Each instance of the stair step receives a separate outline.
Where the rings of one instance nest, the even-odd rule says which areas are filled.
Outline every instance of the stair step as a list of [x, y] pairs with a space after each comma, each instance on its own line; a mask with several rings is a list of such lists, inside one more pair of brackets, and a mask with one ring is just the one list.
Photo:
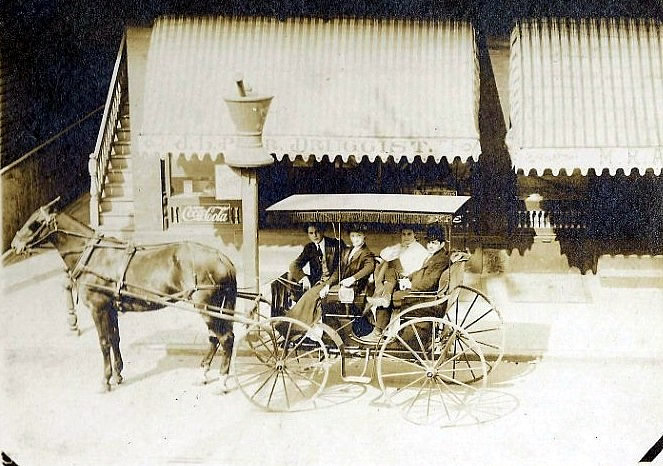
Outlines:
[[109, 230], [116, 231], [134, 231], [134, 226], [133, 215], [129, 216], [108, 216], [101, 214], [100, 217], [100, 229], [105, 232]]
[[106, 237], [111, 237], [115, 238], [129, 241], [132, 239], [135, 232], [133, 225], [130, 225], [123, 228], [125, 229], [116, 229], [109, 226], [100, 226], [99, 230]]
[[109, 169], [107, 173], [107, 183], [131, 184], [132, 179], [132, 175], [130, 170], [126, 169]]
[[127, 155], [131, 153], [131, 145], [129, 141], [116, 141], [112, 143], [113, 153], [112, 155]]
[[117, 156], [112, 156], [110, 160], [110, 169], [115, 170], [120, 170], [125, 169], [130, 170], [132, 167], [132, 157], [128, 154], [122, 154]]
[[101, 214], [108, 216], [108, 215], [115, 216], [122, 216], [133, 215], [134, 211], [134, 205], [133, 200], [125, 200], [118, 198], [105, 198], [101, 200]]
[[130, 139], [131, 133], [129, 128], [119, 127], [116, 131], [116, 141], [125, 142], [130, 142]]
[[133, 191], [132, 187], [128, 185], [124, 185], [120, 184], [111, 183], [104, 186], [103, 195], [103, 199], [115, 200], [124, 201], [133, 201]]

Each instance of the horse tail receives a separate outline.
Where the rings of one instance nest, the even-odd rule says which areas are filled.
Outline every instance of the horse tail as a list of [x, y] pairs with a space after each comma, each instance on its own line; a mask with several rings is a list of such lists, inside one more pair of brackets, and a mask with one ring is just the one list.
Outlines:
[[234, 265], [226, 255], [219, 251], [217, 254], [219, 261], [224, 267], [224, 273], [220, 273], [221, 276], [218, 284], [221, 295], [222, 293], [221, 299], [225, 300], [224, 307], [231, 310], [235, 308], [237, 296], [237, 287], [236, 270]]

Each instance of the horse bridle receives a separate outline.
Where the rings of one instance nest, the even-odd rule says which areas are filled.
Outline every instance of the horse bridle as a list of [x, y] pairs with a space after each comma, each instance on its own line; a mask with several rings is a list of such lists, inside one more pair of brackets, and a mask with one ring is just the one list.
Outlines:
[[[33, 234], [35, 238], [31, 241], [26, 243], [24, 248], [26, 252], [47, 240], [50, 236], [58, 230], [58, 225], [55, 213], [49, 213], [44, 207], [40, 207], [39, 211], [40, 215], [39, 219], [44, 220]], [[46, 234], [42, 236], [42, 232], [46, 229], [50, 230]]]

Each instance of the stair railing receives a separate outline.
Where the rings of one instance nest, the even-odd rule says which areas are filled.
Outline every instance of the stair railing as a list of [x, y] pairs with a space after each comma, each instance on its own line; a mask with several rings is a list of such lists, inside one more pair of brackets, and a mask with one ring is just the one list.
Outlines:
[[106, 176], [111, 156], [111, 152], [117, 127], [122, 95], [126, 91], [127, 73], [126, 42], [126, 34], [121, 40], [115, 63], [99, 131], [94, 151], [89, 156], [88, 168], [90, 176], [90, 224], [95, 229], [99, 227], [100, 217], [101, 198], [103, 193]]

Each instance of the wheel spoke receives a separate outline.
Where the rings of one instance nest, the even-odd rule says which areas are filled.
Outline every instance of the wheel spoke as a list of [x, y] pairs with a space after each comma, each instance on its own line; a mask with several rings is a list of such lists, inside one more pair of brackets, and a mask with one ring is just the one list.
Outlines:
[[275, 372], [276, 371], [272, 371], [269, 375], [256, 391], [253, 394], [250, 398], [250, 399], [254, 399], [255, 397], [262, 389], [272, 377], [272, 376]]
[[321, 387], [321, 384], [316, 381], [312, 378], [298, 371], [294, 370], [291, 369], [286, 372], [291, 373], [309, 381], [310, 382], [318, 386], [319, 387]]
[[397, 394], [408, 388], [418, 382], [425, 377], [426, 377], [426, 374], [425, 374], [421, 376], [408, 384], [402, 387], [397, 388], [395, 392]]
[[502, 329], [499, 327], [491, 327], [493, 328], [489, 328], [478, 330], [473, 330], [471, 331], [467, 330], [467, 333], [471, 335], [473, 334], [489, 332], [495, 331], [499, 331]]
[[427, 353], [424, 347], [423, 343], [416, 327], [416, 324], [412, 324], [411, 327], [415, 334], [418, 342], [423, 354], [426, 359], [427, 362], [432, 362], [428, 360], [428, 358]]
[[[430, 409], [431, 397], [432, 387], [429, 386], [428, 389], [427, 406], [426, 415], [426, 419], [428, 419], [430, 415]], [[433, 383], [430, 379], [427, 382]]]
[[402, 372], [398, 373], [384, 374], [382, 376], [383, 378], [392, 377], [397, 377], [401, 376], [418, 374], [422, 371], [420, 370], [418, 371]]
[[491, 308], [479, 317], [465, 327], [465, 329], [468, 329], [473, 325], [482, 319], [493, 311], [493, 309]]
[[[476, 350], [471, 347], [465, 342], [466, 345], [468, 349], [474, 353], [478, 358], [479, 356], [479, 360], [481, 359], [479, 355], [476, 351]], [[491, 371], [493, 369], [493, 365], [491, 365], [488, 361], [484, 359], [485, 364], [489, 366], [489, 369], [487, 369], [487, 373]], [[461, 346], [462, 349], [463, 347], [462, 341], [458, 341]]]
[[406, 359], [402, 359], [396, 356], [394, 356], [388, 353], [383, 353], [382, 357], [391, 360], [398, 362], [409, 364], [419, 369], [423, 369], [421, 365], [414, 362]]
[[411, 348], [400, 335], [397, 334], [396, 336], [401, 342], [415, 357], [421, 364], [421, 365], [425, 367], [427, 365], [426, 364], [416, 352], [416, 351]]
[[446, 382], [445, 382], [440, 378], [438, 378], [439, 382], [440, 382], [437, 387], [442, 386], [456, 402], [459, 406], [463, 404], [463, 399], [459, 397], [457, 393], [456, 393], [450, 388]]
[[478, 389], [467, 384], [463, 382], [457, 380], [451, 377], [449, 377], [445, 375], [438, 372], [438, 374], [440, 378], [445, 379], [448, 383], [452, 383], [460, 385], [470, 389], [477, 393]]
[[[310, 350], [305, 353], [299, 355], [295, 355], [293, 359], [292, 357], [291, 360], [294, 359], [305, 359], [307, 356], [316, 352], [320, 352], [320, 348], [318, 347], [317, 347]], [[290, 352], [290, 354], [294, 354], [294, 352]], [[286, 360], [288, 359], [284, 359], [284, 361]]]
[[409, 413], [413, 406], [415, 402], [419, 397], [424, 388], [427, 383], [428, 379], [426, 379], [417, 392], [416, 396], [413, 398], [408, 407], [407, 412]]
[[269, 408], [273, 395], [276, 384], [278, 380], [279, 373], [277, 372], [272, 385], [267, 403], [267, 408]]
[[288, 370], [284, 371], [284, 372], [292, 382], [293, 384], [302, 396], [303, 397], [307, 397], [294, 379], [289, 372]]
[[285, 376], [283, 372], [281, 372], [281, 378], [284, 392], [285, 396], [286, 404], [288, 410], [290, 410], [290, 403], [287, 388], [286, 383]]
[[[269, 352], [270, 360], [275, 354], [274, 350], [273, 352], [273, 347], [270, 347], [266, 342], [270, 340], [264, 340], [260, 337], [258, 337], [258, 341], [261, 342], [255, 346], [261, 346], [265, 348]], [[257, 348], [253, 348], [255, 352], [257, 352]], [[261, 333], [261, 331], [258, 332]]]
[[436, 382], [435, 385], [437, 388], [440, 395], [440, 398], [446, 414], [448, 419], [451, 417], [448, 407], [446, 403], [444, 393], [443, 393], [439, 383]]
[[[475, 296], [464, 317], [462, 322], [461, 322], [459, 326], [462, 327], [470, 313], [479, 296], [478, 294], [475, 294]], [[465, 328], [469, 327], [471, 324], [466, 327]], [[460, 294], [459, 297], [460, 299]]]
[[[252, 378], [256, 379], [256, 380], [260, 378], [260, 376], [272, 370], [273, 369], [269, 368], [267, 369], [262, 371], [256, 374], [247, 374], [249, 373], [242, 374], [238, 374], [238, 376], [244, 376], [248, 375]], [[247, 379], [247, 382], [245, 383], [251, 383], [251, 379]]]
[[287, 354], [287, 350], [288, 344], [290, 340], [289, 340], [292, 327], [292, 322], [288, 322], [288, 326], [286, 334], [284, 338], [284, 342], [283, 347], [280, 354], [280, 359], [285, 359], [285, 358]]

